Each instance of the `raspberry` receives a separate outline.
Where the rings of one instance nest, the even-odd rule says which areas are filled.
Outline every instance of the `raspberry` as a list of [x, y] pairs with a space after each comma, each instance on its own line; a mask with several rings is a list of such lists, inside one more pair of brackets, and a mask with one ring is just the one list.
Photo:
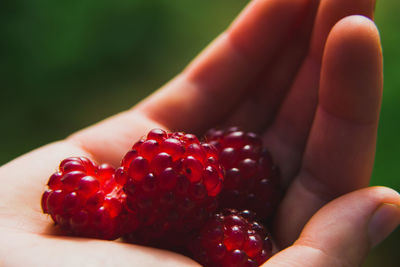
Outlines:
[[240, 131], [236, 126], [223, 130], [210, 129], [206, 134], [206, 139], [209, 143], [217, 148], [221, 164], [225, 170], [225, 181], [220, 196], [220, 204], [221, 208], [251, 209], [255, 211], [260, 219], [264, 220], [270, 217], [278, 204], [281, 194], [279, 169], [274, 163], [268, 151], [263, 147], [261, 138], [256, 133]]
[[234, 209], [225, 209], [220, 212], [215, 214], [205, 225], [201, 230], [199, 235], [190, 245], [190, 249], [193, 258], [206, 267], [233, 266], [258, 266], [264, 263], [272, 254], [272, 243], [266, 230], [262, 225], [254, 221], [255, 213], [245, 210], [240, 212]]
[[72, 157], [64, 160], [60, 163], [58, 171], [51, 175], [48, 182], [48, 189], [43, 193], [41, 205], [44, 213], [50, 214], [55, 223], [68, 232], [73, 235], [98, 238], [103, 239], [115, 239], [121, 235], [120, 231], [120, 213], [123, 207], [124, 195], [122, 187], [115, 183], [114, 176], [114, 168], [107, 164], [103, 164], [98, 166], [88, 159], [84, 157]]
[[128, 241], [165, 248], [179, 247], [190, 234], [201, 226], [217, 208], [216, 197], [220, 192], [223, 180], [222, 169], [218, 161], [217, 150], [208, 144], [200, 143], [196, 136], [179, 132], [175, 133], [168, 133], [159, 129], [154, 129], [144, 138], [134, 144], [132, 148], [122, 159], [121, 166], [116, 172], [116, 181], [122, 184], [127, 196], [127, 209], [130, 214], [134, 214], [138, 221], [138, 230], [125, 236]]

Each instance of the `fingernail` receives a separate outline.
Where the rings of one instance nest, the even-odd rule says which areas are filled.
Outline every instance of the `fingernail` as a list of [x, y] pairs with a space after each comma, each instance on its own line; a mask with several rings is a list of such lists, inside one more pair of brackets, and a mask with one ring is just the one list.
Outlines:
[[369, 222], [368, 228], [368, 232], [372, 248], [374, 247], [385, 239], [400, 223], [400, 206], [393, 204], [385, 203], [378, 207], [378, 209], [374, 213], [371, 218]]

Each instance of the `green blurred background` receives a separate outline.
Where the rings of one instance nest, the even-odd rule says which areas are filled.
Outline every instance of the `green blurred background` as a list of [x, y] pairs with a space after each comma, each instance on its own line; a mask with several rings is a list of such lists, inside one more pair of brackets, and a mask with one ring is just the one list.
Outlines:
[[[57, 1], [35, 0], [10, 0], [0, 2], [0, 119], [2, 127], [0, 134], [0, 165], [32, 149], [52, 141], [62, 138], [75, 131], [131, 106], [170, 79], [177, 73], [206, 45], [222, 31], [248, 2], [244, 0], [155, 0], [151, 1], [143, 0], [71, 0]], [[398, 141], [400, 106], [399, 78], [400, 62], [400, 15], [400, 0], [382, 0], [377, 3], [376, 21], [381, 32], [384, 54], [385, 86], [375, 168], [371, 184], [390, 186], [400, 191], [400, 182], [398, 178], [400, 146]], [[400, 229], [372, 252], [364, 266], [399, 266], [396, 258], [400, 239]]]

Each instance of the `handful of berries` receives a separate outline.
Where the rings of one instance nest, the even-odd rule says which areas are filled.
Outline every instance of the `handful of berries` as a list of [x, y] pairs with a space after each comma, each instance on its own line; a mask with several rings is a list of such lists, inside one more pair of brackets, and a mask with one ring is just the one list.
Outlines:
[[206, 266], [260, 266], [272, 255], [272, 245], [269, 234], [261, 223], [268, 221], [278, 204], [281, 196], [280, 179], [279, 171], [258, 135], [232, 127], [225, 130], [210, 129], [201, 143], [195, 135], [178, 132], [168, 133], [159, 129], [150, 130], [147, 136], [136, 142], [123, 158], [120, 167], [116, 169], [107, 164], [97, 165], [89, 159], [82, 157], [67, 158], [60, 163], [58, 170], [49, 178], [47, 190], [43, 193], [41, 203], [43, 212], [49, 214], [55, 223], [71, 235], [112, 240], [121, 237], [130, 242], [176, 251], [189, 256]]

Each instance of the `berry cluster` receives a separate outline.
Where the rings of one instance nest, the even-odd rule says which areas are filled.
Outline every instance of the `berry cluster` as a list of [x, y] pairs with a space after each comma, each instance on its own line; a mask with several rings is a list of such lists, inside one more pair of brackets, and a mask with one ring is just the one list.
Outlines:
[[175, 133], [167, 133], [159, 129], [150, 131], [147, 137], [137, 142], [122, 160], [121, 167], [117, 170], [116, 179], [123, 186], [127, 196], [126, 206], [129, 211], [138, 215], [138, 230], [129, 235], [129, 240], [139, 243], [162, 247], [170, 246], [172, 241], [183, 241], [192, 231], [201, 227], [209, 217], [217, 208], [216, 197], [220, 192], [223, 180], [223, 172], [218, 160], [217, 150], [207, 143], [200, 143], [196, 136], [191, 134]]
[[98, 166], [88, 159], [83, 157], [76, 158], [74, 157], [63, 160], [59, 166], [59, 170], [50, 177], [48, 183], [48, 189], [43, 193], [41, 201], [43, 212], [50, 214], [55, 223], [59, 225], [73, 235], [106, 239], [115, 239], [121, 234], [120, 221], [122, 214], [122, 207], [125, 196], [121, 186], [116, 183], [114, 179], [114, 168], [107, 164], [103, 164]]
[[269, 235], [265, 228], [255, 220], [267, 221], [279, 202], [281, 191], [279, 185], [279, 171], [268, 152], [263, 148], [261, 140], [256, 134], [242, 131], [236, 128], [229, 128], [225, 130], [209, 130], [203, 143], [194, 135], [179, 132], [169, 133], [159, 129], [152, 130], [143, 138], [135, 143], [122, 159], [120, 167], [116, 169], [107, 164], [97, 165], [89, 159], [82, 157], [67, 158], [61, 162], [57, 171], [49, 178], [47, 190], [43, 193], [41, 203], [43, 212], [49, 214], [55, 223], [72, 235], [112, 240], [121, 237], [130, 242], [178, 251], [190, 256], [206, 266], [259, 266], [272, 255], [272, 246]]
[[273, 213], [280, 199], [281, 192], [279, 179], [280, 175], [279, 170], [273, 162], [268, 150], [262, 146], [262, 141], [256, 133], [240, 131], [236, 126], [223, 130], [210, 129], [206, 134], [206, 138], [209, 143], [217, 148], [220, 157], [219, 159], [222, 166], [225, 170], [225, 178], [224, 187], [221, 193], [219, 202], [221, 207], [227, 208], [246, 209], [251, 208], [258, 216], [262, 220], [268, 219]]
[[205, 266], [258, 266], [264, 263], [271, 255], [272, 247], [272, 243], [265, 228], [260, 224], [255, 221], [255, 213], [248, 210], [239, 212], [234, 209], [224, 209], [213, 216], [201, 230], [200, 234], [193, 242], [190, 248], [195, 259]]

